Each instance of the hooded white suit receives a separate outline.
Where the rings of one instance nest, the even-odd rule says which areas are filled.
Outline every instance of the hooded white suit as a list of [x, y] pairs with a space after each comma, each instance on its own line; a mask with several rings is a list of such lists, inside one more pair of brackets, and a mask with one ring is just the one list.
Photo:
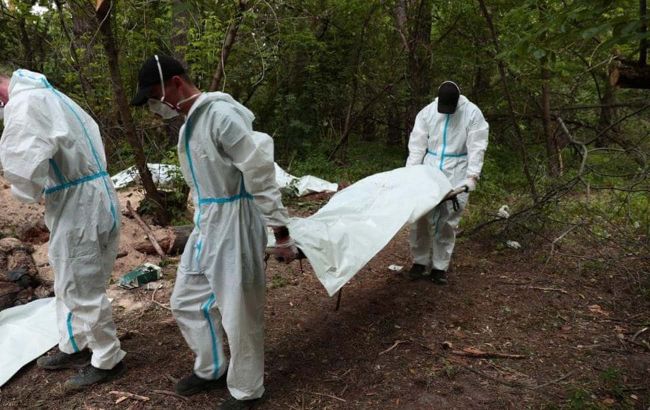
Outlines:
[[[478, 107], [461, 94], [456, 110], [453, 114], [443, 114], [438, 112], [437, 99], [418, 113], [409, 141], [409, 155], [405, 166], [410, 166], [423, 163], [441, 170], [448, 178], [454, 188], [464, 185], [470, 177], [479, 178], [483, 164], [484, 156], [488, 143], [489, 126]], [[468, 199], [469, 194], [465, 193], [458, 196], [460, 208], [456, 212], [449, 201], [443, 202], [430, 213], [411, 226], [410, 243], [415, 263], [439, 270], [447, 271], [455, 243], [455, 233]]]
[[50, 262], [55, 274], [55, 289], [60, 338], [59, 347], [62, 352], [70, 354], [88, 348], [93, 352], [91, 364], [99, 369], [111, 369], [124, 358], [125, 352], [121, 350], [105, 288], [112, 271], [118, 248], [120, 222], [116, 194], [106, 168], [106, 159], [99, 129], [95, 121], [72, 100], [51, 86], [43, 75], [25, 70], [18, 70], [12, 76], [9, 88], [9, 101], [5, 109], [4, 131], [0, 143], [0, 162], [15, 197], [24, 202], [36, 202], [45, 195], [45, 222], [50, 231], [48, 253]]
[[[238, 400], [256, 399], [263, 395], [264, 357], [264, 314], [265, 300], [264, 251], [266, 244], [265, 226], [286, 226], [289, 217], [281, 202], [281, 195], [275, 180], [272, 139], [268, 135], [253, 131], [254, 114], [227, 94], [217, 92], [201, 94], [194, 103], [180, 132], [178, 147], [179, 159], [184, 177], [192, 189], [195, 208], [195, 227], [183, 252], [171, 301], [172, 311], [187, 342], [196, 355], [194, 374], [205, 379], [217, 379], [228, 370], [227, 382], [231, 395]], [[229, 366], [223, 350], [223, 330], [228, 338], [231, 356]]]

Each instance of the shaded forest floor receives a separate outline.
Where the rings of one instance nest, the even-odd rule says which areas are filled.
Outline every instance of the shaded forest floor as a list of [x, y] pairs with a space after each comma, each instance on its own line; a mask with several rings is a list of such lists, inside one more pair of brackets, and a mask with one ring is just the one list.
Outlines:
[[[335, 312], [336, 298], [329, 298], [306, 262], [302, 273], [297, 262], [287, 267], [272, 261], [267, 268], [266, 351], [266, 377], [267, 399], [260, 409], [299, 409], [398, 408], [402, 409], [475, 408], [648, 408], [650, 404], [650, 331], [637, 333], [650, 324], [650, 299], [647, 266], [626, 266], [627, 270], [608, 269], [596, 259], [577, 261], [556, 257], [546, 264], [550, 247], [527, 243], [521, 251], [504, 248], [487, 236], [461, 240], [458, 244], [448, 286], [441, 287], [427, 281], [414, 282], [387, 268], [394, 264], [410, 267], [407, 232], [403, 231], [344, 288], [340, 309]], [[165, 266], [166, 279], [150, 287], [129, 291], [112, 288], [117, 326], [127, 357], [128, 372], [122, 379], [72, 395], [64, 395], [62, 385], [73, 371], [47, 372], [30, 363], [0, 390], [0, 408], [98, 409], [103, 408], [143, 409], [148, 408], [211, 409], [229, 393], [224, 389], [182, 399], [160, 391], [173, 391], [174, 381], [190, 372], [193, 358], [166, 306], [169, 302], [175, 269], [174, 263]], [[475, 358], [456, 354], [463, 349], [471, 347], [485, 351], [520, 355], [524, 358]], [[148, 397], [148, 402], [126, 400], [117, 405], [113, 391], [125, 391]], [[629, 276], [630, 269], [643, 276], [640, 282]]]

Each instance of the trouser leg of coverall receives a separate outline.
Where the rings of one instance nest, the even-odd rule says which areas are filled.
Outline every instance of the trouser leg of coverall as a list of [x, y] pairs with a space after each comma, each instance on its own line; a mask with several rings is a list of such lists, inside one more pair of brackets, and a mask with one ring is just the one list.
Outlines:
[[223, 375], [227, 368], [227, 361], [223, 349], [223, 342], [221, 316], [218, 310], [212, 288], [206, 276], [202, 274], [186, 274], [179, 268], [177, 274], [176, 282], [171, 299], [172, 312], [187, 343], [196, 356], [194, 367], [194, 373], [201, 378], [209, 380], [217, 379]]
[[449, 201], [445, 201], [436, 208], [432, 219], [434, 236], [431, 245], [431, 263], [432, 269], [447, 271], [455, 245], [456, 234], [456, 230], [458, 226], [468, 199], [468, 194], [460, 194], [458, 196], [459, 210], [453, 210], [453, 204]]
[[[173, 313], [188, 344], [196, 355], [194, 370], [197, 376], [207, 379], [219, 378], [228, 368], [227, 383], [231, 395], [238, 400], [257, 399], [263, 395], [264, 359], [264, 318], [265, 290], [263, 272], [258, 273], [254, 276], [262, 276], [251, 283], [232, 277], [235, 275], [217, 275], [209, 280], [204, 274], [186, 274], [179, 268], [171, 304]], [[228, 338], [231, 356], [227, 367], [223, 349], [222, 327]], [[208, 324], [207, 316], [214, 326]]]
[[414, 263], [428, 267], [430, 266], [431, 260], [431, 245], [432, 241], [431, 228], [431, 222], [434, 216], [435, 210], [428, 213], [411, 225], [410, 232], [409, 241]]
[[60, 337], [59, 348], [62, 352], [70, 354], [89, 348], [92, 352], [91, 365], [101, 369], [111, 369], [123, 359], [126, 354], [121, 348], [116, 332], [116, 328], [112, 318], [112, 309], [106, 294], [106, 285], [111, 273], [116, 256], [119, 239], [119, 232], [115, 230], [99, 239], [89, 254], [79, 256], [73, 255], [67, 257], [49, 256], [55, 273], [55, 289], [57, 309], [57, 318]]

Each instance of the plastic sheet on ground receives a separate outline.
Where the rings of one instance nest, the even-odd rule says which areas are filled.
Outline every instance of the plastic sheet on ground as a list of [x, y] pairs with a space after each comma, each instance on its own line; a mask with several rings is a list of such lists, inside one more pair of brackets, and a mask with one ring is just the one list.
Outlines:
[[42, 355], [58, 343], [58, 333], [54, 298], [38, 299], [27, 304], [14, 307], [0, 311], [0, 386], [4, 385], [7, 381], [25, 365]]
[[452, 188], [448, 180], [440, 170], [424, 165], [405, 168], [401, 168], [367, 177], [335, 194], [326, 205], [313, 215], [307, 218], [293, 218], [288, 227], [298, 246], [308, 258], [318, 278], [326, 289], [329, 295], [333, 295], [387, 245], [390, 241], [406, 224], [414, 222], [438, 205]]
[[296, 194], [300, 197], [311, 193], [330, 192], [338, 192], [338, 184], [329, 182], [320, 178], [310, 175], [305, 176], [298, 178], [288, 173], [275, 162], [276, 181], [280, 188], [289, 189], [295, 189]]

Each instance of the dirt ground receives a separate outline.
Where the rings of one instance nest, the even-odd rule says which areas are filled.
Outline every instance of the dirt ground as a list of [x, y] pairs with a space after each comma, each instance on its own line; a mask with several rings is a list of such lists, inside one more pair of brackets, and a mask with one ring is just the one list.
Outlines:
[[[650, 330], [642, 331], [650, 325], [650, 283], [631, 280], [628, 270], [610, 270], [592, 261], [577, 261], [555, 256], [548, 264], [549, 245], [527, 243], [522, 250], [511, 250], [489, 237], [475, 237], [459, 240], [448, 285], [442, 287], [426, 281], [409, 281], [402, 273], [389, 270], [388, 265], [410, 266], [407, 232], [403, 231], [343, 289], [339, 311], [335, 310], [337, 298], [329, 298], [306, 262], [302, 272], [297, 261], [287, 267], [271, 261], [267, 269], [266, 350], [266, 400], [260, 409], [367, 409], [576, 408], [650, 408]], [[47, 372], [30, 363], [0, 390], [0, 408], [93, 409], [212, 409], [229, 394], [225, 388], [185, 399], [171, 395], [175, 380], [191, 372], [193, 357], [167, 308], [177, 259], [164, 266], [165, 278], [146, 288], [128, 291], [110, 285], [116, 323], [127, 357], [128, 373], [118, 381], [66, 396], [61, 386], [73, 371]], [[117, 262], [114, 279], [144, 261], [158, 262], [159, 258], [141, 255], [129, 247], [145, 237], [133, 220], [124, 217], [121, 249], [129, 254]], [[6, 211], [0, 216], [0, 231], [7, 232], [16, 221], [39, 217], [40, 207], [17, 207], [6, 200], [9, 191], [0, 185], [0, 207]], [[467, 348], [493, 353], [521, 355], [517, 358], [481, 358], [462, 355]], [[148, 402], [128, 399], [116, 404], [121, 395], [112, 391], [133, 393], [148, 398]], [[649, 278], [648, 265], [635, 267], [637, 274]], [[120, 193], [121, 199], [139, 200], [137, 192]], [[310, 206], [293, 209], [303, 214]]]

